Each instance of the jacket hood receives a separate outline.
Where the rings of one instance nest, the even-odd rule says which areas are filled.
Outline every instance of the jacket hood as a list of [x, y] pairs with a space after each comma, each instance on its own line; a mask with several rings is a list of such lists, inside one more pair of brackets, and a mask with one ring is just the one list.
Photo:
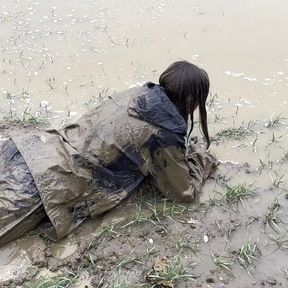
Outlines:
[[163, 128], [175, 133], [186, 135], [187, 131], [187, 124], [182, 116], [179, 112], [176, 107], [171, 101], [166, 94], [163, 88], [153, 83], [148, 82], [139, 89], [139, 96], [135, 97], [130, 104], [128, 109], [128, 113], [130, 116], [138, 118], [151, 124], [157, 127]]

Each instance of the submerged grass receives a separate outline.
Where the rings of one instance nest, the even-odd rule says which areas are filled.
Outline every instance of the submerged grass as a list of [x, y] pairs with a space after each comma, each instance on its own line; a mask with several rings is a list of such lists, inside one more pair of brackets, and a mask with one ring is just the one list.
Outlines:
[[277, 197], [273, 202], [271, 206], [269, 206], [268, 210], [265, 215], [264, 218], [264, 224], [265, 224], [271, 227], [272, 229], [277, 231], [278, 233], [280, 230], [279, 224], [281, 223], [281, 219], [279, 217], [278, 213], [277, 213], [280, 207], [279, 200]]
[[233, 263], [234, 265], [233, 261], [230, 260], [224, 257], [219, 256], [219, 257], [216, 256], [212, 253], [211, 255], [214, 263], [218, 268], [223, 269], [229, 271], [231, 270]]
[[277, 176], [277, 177], [273, 179], [272, 175], [273, 174], [269, 173], [270, 178], [274, 186], [278, 188], [279, 187], [283, 184], [286, 184], [287, 180], [284, 179], [285, 175], [285, 174]]
[[216, 134], [216, 139], [221, 140], [221, 139], [230, 140], [241, 140], [255, 133], [251, 128], [252, 124], [250, 121], [246, 127], [245, 127], [243, 123], [239, 128], [232, 127], [234, 128], [228, 128], [221, 131]]
[[281, 121], [286, 118], [280, 116], [282, 115], [280, 114], [274, 117], [272, 116], [270, 120], [269, 121], [265, 123], [265, 126], [268, 128], [273, 128], [278, 126], [283, 123]]
[[47, 124], [47, 119], [42, 118], [35, 116], [33, 116], [27, 109], [22, 113], [24, 114], [20, 116], [12, 112], [12, 110], [10, 110], [10, 113], [3, 118], [4, 122], [7, 123], [25, 124], [29, 124], [37, 126], [42, 126], [46, 124]]
[[211, 108], [214, 104], [217, 99], [218, 101], [218, 96], [216, 92], [213, 96], [211, 92], [210, 91], [210, 96], [208, 100], [207, 99], [207, 104], [206, 104], [208, 108]]
[[[257, 171], [259, 171], [260, 175], [264, 169], [272, 170], [271, 169], [273, 168], [274, 162], [268, 159], [269, 160], [263, 160], [259, 159], [260, 164], [258, 168], [257, 167]], [[271, 176], [270, 177], [271, 179]]]
[[282, 236], [277, 237], [271, 234], [268, 234], [268, 239], [273, 243], [277, 245], [277, 249], [274, 251], [273, 252], [273, 253], [280, 249], [288, 249], [288, 236], [286, 232], [285, 235], [280, 235]]

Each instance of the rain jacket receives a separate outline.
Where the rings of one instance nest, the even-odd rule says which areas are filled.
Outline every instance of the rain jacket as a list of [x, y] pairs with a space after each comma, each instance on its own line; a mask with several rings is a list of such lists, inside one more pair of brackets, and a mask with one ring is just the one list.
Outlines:
[[69, 125], [60, 130], [40, 131], [22, 131], [22, 133], [10, 133], [8, 138], [0, 140], [0, 245], [19, 237], [23, 233], [33, 228], [47, 215], [53, 227], [50, 237], [56, 240], [64, 237], [86, 219], [101, 214], [118, 204], [136, 189], [146, 177], [152, 178], [158, 190], [165, 196], [171, 199], [183, 202], [192, 202], [196, 194], [199, 193], [205, 180], [215, 168], [215, 159], [206, 152], [199, 153], [192, 149], [188, 156], [186, 152], [185, 139], [187, 131], [187, 123], [159, 85], [148, 83], [141, 87], [133, 88], [111, 96], [100, 105], [82, 116], [77, 123]]

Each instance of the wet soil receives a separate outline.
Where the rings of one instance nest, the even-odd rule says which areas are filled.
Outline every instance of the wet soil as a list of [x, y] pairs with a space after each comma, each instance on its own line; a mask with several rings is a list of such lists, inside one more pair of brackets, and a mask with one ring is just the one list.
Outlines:
[[[1, 287], [34, 287], [40, 276], [54, 277], [72, 275], [76, 278], [69, 287], [152, 287], [157, 281], [149, 276], [155, 275], [154, 267], [158, 261], [170, 261], [172, 270], [171, 274], [175, 276], [172, 280], [153, 287], [283, 287], [288, 285], [287, 274], [288, 270], [287, 261], [287, 220], [288, 196], [286, 171], [288, 166], [287, 152], [281, 138], [272, 140], [275, 133], [287, 128], [287, 124], [278, 124], [273, 127], [268, 128], [265, 122], [258, 121], [249, 128], [254, 132], [240, 141], [221, 138], [219, 133], [212, 144], [211, 150], [221, 162], [216, 173], [206, 184], [198, 202], [188, 206], [165, 200], [146, 184], [130, 198], [115, 209], [99, 218], [88, 221], [65, 239], [56, 243], [47, 240], [41, 230], [45, 229], [45, 222], [36, 230], [27, 234], [22, 238], [1, 248]], [[224, 197], [228, 187], [234, 187], [238, 185], [254, 192], [240, 199]], [[237, 157], [226, 160], [222, 151], [223, 146], [237, 151]], [[254, 161], [250, 160], [263, 154], [267, 157]], [[247, 259], [240, 253], [245, 250]]]
[[[203, 67], [209, 72], [211, 83], [211, 94], [207, 103], [210, 133], [213, 139], [210, 150], [221, 162], [218, 171], [205, 186], [198, 202], [188, 207], [164, 200], [155, 192], [145, 187], [115, 209], [99, 218], [88, 221], [65, 239], [53, 244], [41, 232], [45, 225], [0, 249], [0, 287], [35, 287], [43, 279], [64, 276], [74, 280], [68, 287], [152, 287], [158, 283], [158, 287], [243, 287], [288, 287], [288, 249], [287, 223], [288, 199], [287, 172], [288, 164], [287, 135], [288, 43], [285, 38], [288, 19], [286, 15], [288, 4], [283, 0], [274, 3], [268, 0], [244, 1], [239, 2], [224, 0], [172, 1], [122, 1], [121, 5], [115, 1], [69, 1], [69, 7], [62, 1], [12, 1], [1, 2], [0, 50], [1, 54], [1, 115], [7, 120], [19, 120], [27, 125], [43, 122], [50, 126], [58, 127], [77, 118], [88, 109], [92, 109], [109, 94], [146, 81], [157, 81], [159, 74], [173, 61], [183, 58]], [[253, 192], [243, 199], [227, 198], [227, 187], [249, 187]], [[153, 277], [164, 273], [166, 278], [162, 284]], [[193, 136], [201, 138], [196, 124]], [[218, 134], [226, 128], [226, 133]]]

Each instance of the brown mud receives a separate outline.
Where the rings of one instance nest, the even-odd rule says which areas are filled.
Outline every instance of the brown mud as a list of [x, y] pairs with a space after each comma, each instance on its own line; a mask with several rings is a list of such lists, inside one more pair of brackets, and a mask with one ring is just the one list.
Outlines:
[[[239, 141], [223, 138], [220, 133], [213, 143], [211, 149], [221, 161], [222, 147], [230, 145], [242, 156], [236, 161], [222, 160], [217, 172], [205, 186], [198, 203], [189, 206], [164, 200], [146, 185], [127, 201], [115, 209], [99, 218], [88, 221], [65, 239], [56, 243], [51, 242], [40, 232], [45, 226], [45, 222], [35, 231], [29, 233], [22, 238], [1, 248], [1, 287], [37, 287], [35, 283], [44, 280], [43, 276], [52, 278], [61, 275], [74, 277], [71, 285], [58, 287], [150, 287], [157, 282], [152, 276], [156, 273], [153, 269], [158, 261], [168, 261], [171, 265], [171, 273], [166, 273], [161, 287], [287, 287], [287, 257], [288, 242], [287, 233], [287, 220], [288, 196], [286, 171], [288, 166], [287, 153], [281, 139], [273, 139], [273, 135], [288, 126], [284, 124], [278, 124], [271, 128], [266, 127], [264, 122], [250, 124], [250, 134], [241, 141], [241, 149], [236, 145]], [[243, 188], [243, 197], [227, 197], [227, 185], [231, 187], [238, 186]], [[249, 161], [252, 155], [261, 155], [268, 154], [258, 162]]]
[[[211, 81], [211, 93], [208, 103], [210, 135], [214, 138], [210, 150], [222, 162], [217, 172], [204, 187], [198, 203], [188, 206], [167, 201], [145, 187], [115, 209], [99, 218], [87, 222], [62, 241], [55, 243], [44, 237], [41, 231], [45, 224], [14, 242], [0, 248], [0, 287], [47, 287], [43, 283], [52, 280], [60, 287], [158, 287], [203, 287], [212, 288], [288, 287], [288, 190], [287, 177], [288, 159], [287, 140], [288, 42], [284, 40], [288, 24], [287, 1], [281, 0], [276, 4], [270, 0], [240, 1], [185, 0], [181, 1], [122, 1], [121, 5], [115, 1], [70, 1], [68, 6], [60, 1], [12, 1], [1, 2], [0, 50], [1, 54], [1, 114], [5, 120], [18, 120], [26, 125], [45, 124], [54, 127], [73, 121], [108, 95], [144, 81], [157, 81], [159, 74], [173, 61], [182, 58], [204, 67], [209, 73]], [[201, 137], [195, 124], [194, 136]]]

